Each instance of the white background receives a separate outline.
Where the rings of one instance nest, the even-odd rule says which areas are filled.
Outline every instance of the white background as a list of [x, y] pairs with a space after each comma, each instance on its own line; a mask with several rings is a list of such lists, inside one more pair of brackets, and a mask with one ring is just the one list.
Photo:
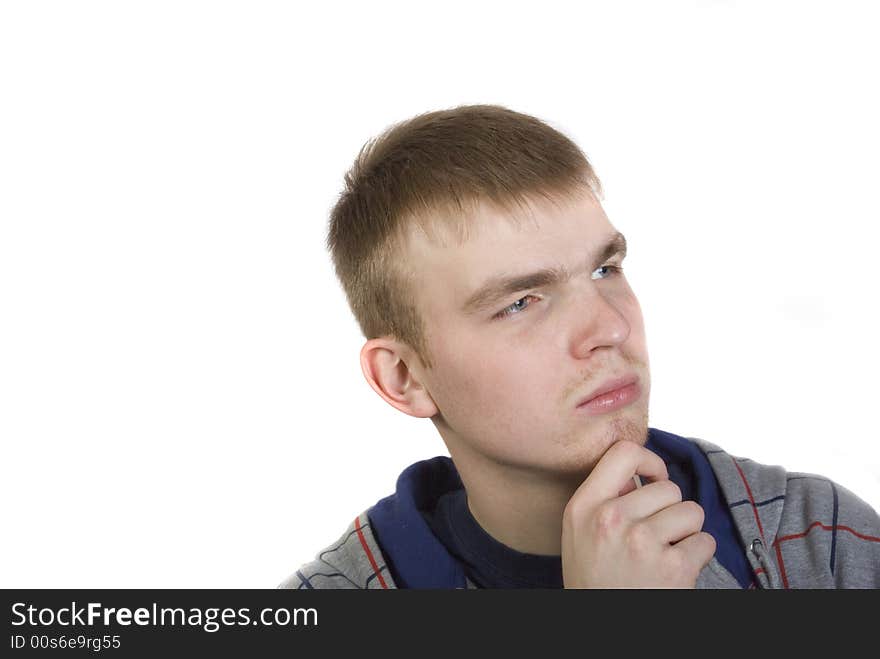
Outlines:
[[0, 15], [0, 587], [272, 587], [342, 533], [355, 515], [393, 491], [397, 474], [411, 462], [446, 452], [432, 424], [395, 412], [371, 391], [358, 368], [361, 338], [323, 248], [328, 213], [359, 147], [387, 126], [421, 112], [469, 103], [497, 103], [539, 116], [578, 141], [605, 185], [608, 217], [629, 238], [628, 276], [644, 310], [652, 368], [651, 426], [712, 441], [737, 455], [831, 477], [880, 509], [880, 433], [876, 425], [879, 321], [876, 301], [880, 158], [877, 18], [871, 2], [368, 2], [153, 2], [4, 2]]

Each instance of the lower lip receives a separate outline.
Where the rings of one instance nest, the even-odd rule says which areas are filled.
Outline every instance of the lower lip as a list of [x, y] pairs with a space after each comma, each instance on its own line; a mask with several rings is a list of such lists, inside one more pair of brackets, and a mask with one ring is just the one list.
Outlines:
[[624, 407], [637, 400], [640, 396], [641, 391], [638, 382], [637, 382], [598, 396], [585, 403], [578, 406], [577, 409], [585, 412], [590, 415], [599, 415], [614, 411]]

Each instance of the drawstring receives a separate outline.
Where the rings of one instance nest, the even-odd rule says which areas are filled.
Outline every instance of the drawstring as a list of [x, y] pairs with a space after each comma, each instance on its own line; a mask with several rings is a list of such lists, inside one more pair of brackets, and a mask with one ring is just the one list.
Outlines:
[[764, 570], [769, 589], [781, 589], [781, 585], [779, 576], [769, 554], [766, 550], [760, 538], [754, 538], [748, 547], [748, 551], [756, 557], [759, 563]]

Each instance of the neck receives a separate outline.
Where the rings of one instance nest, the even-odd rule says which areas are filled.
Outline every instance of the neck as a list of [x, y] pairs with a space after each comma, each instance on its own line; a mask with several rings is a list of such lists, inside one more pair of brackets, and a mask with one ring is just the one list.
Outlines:
[[[561, 556], [562, 517], [566, 505], [587, 474], [563, 476], [495, 464], [482, 456], [463, 455], [450, 449], [450, 454], [458, 470], [466, 490], [470, 512], [481, 527], [497, 541], [521, 553]], [[501, 498], [497, 493], [505, 493]]]

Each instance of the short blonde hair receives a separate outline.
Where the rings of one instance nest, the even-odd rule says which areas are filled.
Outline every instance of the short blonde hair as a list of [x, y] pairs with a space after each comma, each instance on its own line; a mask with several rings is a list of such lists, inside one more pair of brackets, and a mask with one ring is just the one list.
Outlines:
[[564, 199], [574, 190], [587, 188], [597, 199], [602, 195], [601, 184], [583, 152], [572, 140], [537, 118], [496, 105], [470, 105], [422, 114], [392, 126], [365, 144], [344, 179], [345, 186], [331, 212], [326, 244], [352, 311], [366, 339], [389, 335], [409, 345], [429, 369], [432, 361], [403, 257], [407, 232], [417, 225], [431, 238], [438, 224], [465, 240], [468, 216], [483, 202], [507, 211], [527, 206], [529, 197], [541, 196], [549, 200]]

